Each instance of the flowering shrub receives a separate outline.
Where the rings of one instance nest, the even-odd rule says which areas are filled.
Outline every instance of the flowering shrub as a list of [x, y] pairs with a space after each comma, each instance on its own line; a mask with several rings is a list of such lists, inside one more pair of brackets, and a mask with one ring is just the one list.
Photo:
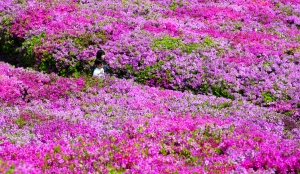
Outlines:
[[[30, 67], [34, 69], [15, 68], [0, 61], [0, 173], [180, 173], [299, 173], [300, 167], [299, 158], [300, 74], [299, 58], [300, 54], [300, 8], [298, 0], [233, 0], [229, 2], [218, 0], [147, 0], [143, 1], [127, 0], [118, 1], [74, 0], [53, 1], [49, 0], [2, 0], [0, 4], [0, 58], [19, 67]], [[100, 47], [106, 51], [106, 59], [115, 77], [102, 80], [88, 77], [97, 51]], [[34, 70], [48, 72], [46, 74]]]
[[[294, 120], [286, 120], [286, 116], [276, 112], [269, 108], [262, 108], [249, 103], [242, 99], [233, 101], [228, 99], [202, 95], [196, 95], [168, 90], [161, 90], [152, 87], [139, 85], [131, 81], [109, 78], [103, 80], [90, 78], [67, 79], [51, 74], [43, 74], [32, 70], [12, 67], [0, 62], [1, 76], [0, 80], [1, 84], [22, 84], [28, 88], [26, 97], [1, 99], [0, 120], [0, 170], [5, 172], [18, 173], [49, 173], [53, 172], [66, 173], [102, 172], [137, 173], [188, 173], [192, 172], [209, 173], [258, 172], [273, 173], [298, 172], [300, 168], [299, 127]], [[9, 106], [8, 102], [15, 102]]]
[[148, 85], [178, 90], [187, 90], [203, 94], [211, 94], [233, 99], [240, 95], [251, 102], [263, 106], [274, 106], [278, 103], [284, 102], [291, 105], [289, 112], [294, 116], [299, 116], [299, 78], [295, 75], [299, 74], [299, 56], [300, 52], [299, 35], [299, 5], [293, 1], [241, 1], [237, 0], [230, 3], [219, 1], [197, 1], [193, 0], [173, 1], [150, 0], [145, 2], [127, 1], [114, 2], [108, 1], [76, 1], [66, 0], [59, 3], [55, 1], [24, 1], [6, 0], [1, 9], [0, 18], [1, 52], [12, 62], [31, 67], [48, 72], [55, 72], [63, 76], [73, 75], [78, 76], [84, 72], [89, 73], [96, 51], [101, 47], [106, 51], [109, 64], [113, 72], [119, 77], [133, 78], [137, 82]]

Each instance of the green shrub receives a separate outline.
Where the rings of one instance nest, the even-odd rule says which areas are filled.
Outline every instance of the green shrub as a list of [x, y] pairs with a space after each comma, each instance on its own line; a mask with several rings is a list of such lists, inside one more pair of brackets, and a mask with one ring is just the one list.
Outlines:
[[266, 91], [262, 93], [263, 99], [263, 100], [265, 103], [269, 103], [274, 101], [274, 95], [273, 97], [270, 91]]
[[166, 36], [161, 39], [154, 39], [154, 42], [152, 46], [152, 49], [157, 48], [160, 50], [165, 49], [167, 49], [172, 50], [182, 46], [183, 45], [180, 39], [181, 38], [177, 38]]
[[[164, 61], [160, 60], [157, 63], [151, 66], [147, 66], [142, 70], [134, 72], [133, 74], [136, 78], [136, 81], [140, 83], [145, 84], [148, 80], [152, 79], [157, 81], [161, 80], [163, 80], [156, 76], [158, 75], [157, 72], [159, 70], [161, 70], [161, 67], [164, 63]], [[132, 71], [132, 66], [128, 65], [127, 67], [127, 71]]]
[[203, 43], [193, 43], [183, 44], [180, 38], [170, 37], [171, 36], [166, 36], [161, 39], [154, 39], [153, 43], [151, 47], [152, 49], [156, 48], [160, 50], [166, 49], [169, 50], [173, 50], [178, 48], [182, 51], [188, 54], [192, 53], [193, 50], [197, 50], [201, 48], [204, 48], [211, 47], [215, 46], [215, 41], [209, 37], [205, 37], [203, 40]]

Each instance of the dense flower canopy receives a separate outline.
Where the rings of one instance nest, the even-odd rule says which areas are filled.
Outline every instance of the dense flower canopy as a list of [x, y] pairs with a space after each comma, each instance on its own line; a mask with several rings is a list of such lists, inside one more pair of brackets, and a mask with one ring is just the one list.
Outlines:
[[28, 1], [4, 0], [0, 9], [1, 37], [1, 50], [10, 61], [48, 72], [55, 72], [61, 75], [66, 76], [73, 74], [77, 75], [90, 69], [97, 50], [101, 47], [106, 50], [108, 62], [115, 73], [122, 77], [131, 78], [140, 83], [170, 89], [192, 91], [196, 94], [211, 94], [233, 99], [240, 95], [255, 104], [264, 106], [285, 104], [290, 106], [288, 111], [291, 115], [299, 116], [299, 100], [300, 82], [298, 76], [300, 72], [299, 66], [300, 44], [300, 7], [298, 1], [276, 1], [272, 0], [258, 1], [252, 0], [244, 1], [238, 0], [232, 1], [154, 0], [139, 1], [135, 0], [113, 1], [77, 1], [67, 0], [58, 2], [53, 0], [41, 1], [32, 0]]
[[[300, 110], [300, 0], [142, 0], [101, 0], [1, 0], [0, 5], [0, 59], [12, 63], [15, 67], [0, 61], [0, 173], [155, 173], [296, 173], [300, 171], [300, 128], [299, 124]], [[90, 78], [90, 70], [99, 47], [105, 50], [107, 61], [114, 75], [103, 80]]]
[[[0, 123], [1, 127], [0, 154], [0, 171], [12, 170], [16, 172], [40, 173], [44, 172], [49, 173], [54, 171], [59, 173], [104, 172], [112, 171], [140, 173], [147, 172], [159, 173], [228, 172], [264, 171], [269, 172], [277, 171], [284, 172], [298, 170], [300, 166], [299, 130], [294, 121], [270, 109], [259, 107], [242, 100], [238, 101], [212, 96], [196, 95], [139, 85], [131, 81], [109, 78], [102, 81], [89, 78], [70, 79], [60, 77], [54, 74], [48, 75], [20, 68], [15, 68], [1, 62], [0, 67], [1, 91], [7, 91], [14, 95], [1, 95]], [[21, 92], [26, 89], [27, 93]]]

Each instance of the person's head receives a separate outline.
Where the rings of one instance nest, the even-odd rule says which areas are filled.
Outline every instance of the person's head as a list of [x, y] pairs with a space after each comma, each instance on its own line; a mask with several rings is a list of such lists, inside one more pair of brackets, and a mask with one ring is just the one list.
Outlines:
[[94, 63], [94, 65], [98, 68], [102, 68], [103, 67], [104, 61], [101, 59], [96, 59]]
[[105, 52], [101, 49], [97, 51], [96, 59], [97, 58], [98, 59], [100, 59], [104, 60]]

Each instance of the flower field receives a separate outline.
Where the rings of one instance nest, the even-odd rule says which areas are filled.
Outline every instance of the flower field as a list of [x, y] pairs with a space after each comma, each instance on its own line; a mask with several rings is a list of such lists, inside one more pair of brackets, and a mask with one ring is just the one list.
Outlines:
[[[300, 4], [299, 0], [147, 0], [98, 1], [94, 0], [2, 0], [0, 4], [0, 59], [11, 64], [0, 62], [0, 173], [175, 173], [300, 173], [300, 166]], [[103, 79], [91, 78], [91, 68], [99, 48], [105, 49], [107, 61], [114, 75]]]

